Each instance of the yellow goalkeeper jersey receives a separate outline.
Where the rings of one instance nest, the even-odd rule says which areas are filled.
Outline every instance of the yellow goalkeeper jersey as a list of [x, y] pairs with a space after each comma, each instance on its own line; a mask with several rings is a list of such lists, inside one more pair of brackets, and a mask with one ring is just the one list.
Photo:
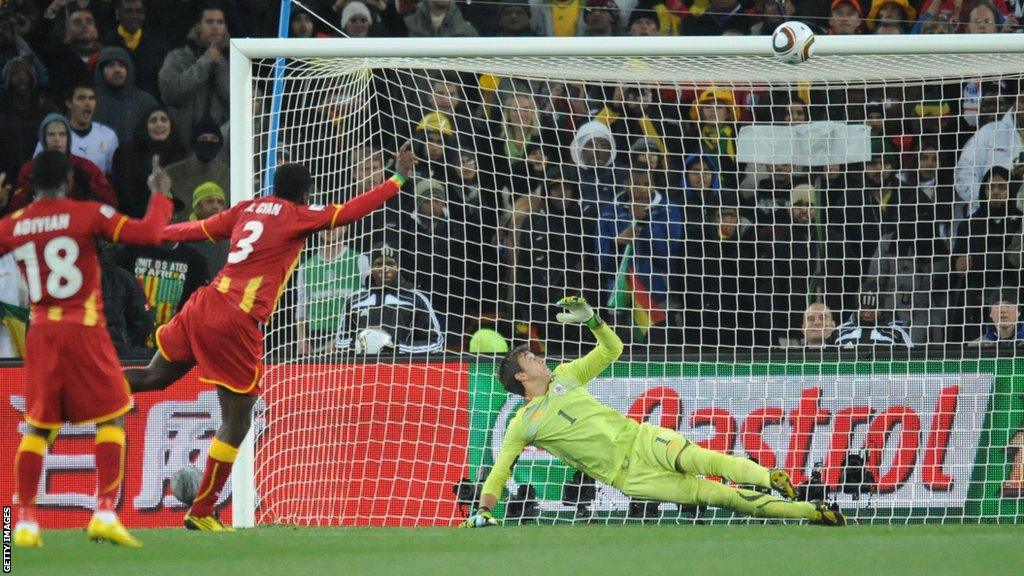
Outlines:
[[622, 342], [607, 325], [603, 324], [593, 332], [599, 345], [581, 359], [560, 365], [555, 369], [546, 394], [535, 398], [519, 409], [509, 423], [500, 452], [483, 488], [483, 492], [500, 498], [502, 490], [510, 476], [515, 461], [527, 445], [537, 446], [600, 481], [610, 484], [617, 475], [639, 429], [639, 424], [613, 409], [597, 401], [589, 392], [586, 385], [619, 357], [623, 348]]

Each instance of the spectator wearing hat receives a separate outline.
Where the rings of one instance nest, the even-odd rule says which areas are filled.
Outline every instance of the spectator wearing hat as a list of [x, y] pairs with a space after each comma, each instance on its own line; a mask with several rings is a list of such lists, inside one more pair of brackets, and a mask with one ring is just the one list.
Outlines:
[[230, 190], [230, 171], [228, 166], [218, 158], [223, 142], [223, 137], [217, 124], [210, 119], [206, 119], [193, 128], [192, 153], [185, 159], [167, 166], [166, 170], [173, 180], [171, 191], [177, 208], [172, 221], [181, 222], [189, 218], [193, 201], [193, 191], [203, 183], [212, 181], [219, 185], [222, 190]]
[[415, 152], [420, 161], [416, 171], [422, 176], [443, 181], [447, 179], [449, 160], [449, 145], [454, 139], [454, 132], [450, 117], [442, 112], [431, 112], [424, 116], [415, 127], [414, 139]]
[[618, 153], [614, 136], [607, 124], [594, 120], [582, 125], [578, 130], [569, 148], [571, 159], [576, 166], [582, 214], [584, 218], [598, 218], [606, 204], [614, 202], [618, 171], [616, 160]]
[[210, 117], [217, 126], [228, 121], [230, 88], [228, 46], [230, 38], [224, 11], [215, 4], [201, 10], [184, 46], [172, 50], [165, 59], [159, 74], [160, 93], [172, 116], [182, 131], [183, 142], [192, 142], [192, 128], [202, 120]]
[[506, 3], [501, 5], [498, 15], [497, 22], [497, 26], [494, 32], [494, 36], [503, 37], [533, 37], [538, 35], [530, 25], [530, 13], [527, 5], [518, 3]]
[[910, 24], [916, 20], [917, 12], [915, 8], [909, 4], [909, 0], [873, 0], [866, 21], [866, 26], [871, 32], [878, 33], [877, 27], [881, 24], [896, 24], [900, 29], [900, 33], [910, 28]]
[[618, 27], [620, 15], [619, 7], [614, 0], [587, 0], [583, 18], [584, 27], [579, 36], [614, 36], [619, 35]]
[[370, 36], [373, 23], [373, 16], [366, 4], [356, 0], [347, 3], [342, 11], [340, 18], [340, 25], [345, 34], [350, 38], [364, 38]]
[[[714, 157], [697, 154], [685, 156], [681, 186], [683, 193], [683, 204], [686, 208], [687, 216], [686, 221], [701, 221], [705, 211], [723, 205], [720, 197], [721, 187], [721, 180], [717, 162]], [[732, 204], [737, 204], [734, 197]]]
[[989, 323], [984, 326], [982, 334], [976, 341], [981, 344], [988, 345], [1011, 342], [1017, 344], [1024, 342], [1024, 322], [1020, 318], [1019, 300], [1012, 291], [1006, 291], [995, 298], [988, 310]]
[[724, 171], [734, 171], [735, 141], [737, 130], [736, 125], [740, 120], [741, 114], [732, 91], [716, 87], [711, 87], [703, 90], [690, 108], [689, 117], [691, 121], [688, 131], [695, 133], [685, 141], [698, 143], [702, 152], [716, 157]]
[[864, 346], [900, 346], [911, 347], [915, 344], [907, 327], [897, 320], [890, 319], [888, 313], [879, 309], [879, 300], [877, 295], [872, 293], [861, 294], [859, 311], [851, 314], [847, 321], [840, 325], [837, 329], [836, 344], [843, 347]]
[[[196, 188], [193, 193], [192, 213], [188, 219], [193, 220], [202, 220], [210, 217], [227, 209], [227, 194], [216, 182], [205, 182]], [[188, 244], [204, 257], [211, 277], [215, 277], [226, 262], [228, 253], [230, 249], [230, 239], [213, 242], [206, 240]]]
[[135, 74], [135, 83], [138, 88], [154, 96], [159, 93], [158, 74], [169, 49], [157, 33], [146, 23], [147, 9], [145, 0], [118, 0], [116, 12], [117, 26], [102, 36], [103, 45], [109, 47], [118, 47], [127, 51], [131, 58]]
[[859, 0], [834, 0], [831, 5], [829, 21], [828, 33], [834, 35], [844, 35], [859, 34], [863, 33], [863, 26], [862, 9]]
[[405, 18], [405, 23], [408, 29], [410, 37], [474, 37], [478, 35], [477, 30], [469, 22], [465, 20], [457, 4], [449, 0], [425, 0], [419, 4], [413, 13]]
[[351, 294], [347, 299], [339, 321], [333, 348], [336, 352], [356, 348], [360, 335], [367, 330], [378, 330], [384, 332], [390, 339], [396, 354], [418, 354], [442, 351], [446, 343], [442, 324], [431, 303], [430, 296], [415, 288], [400, 266], [400, 251], [385, 243], [377, 243], [372, 249], [368, 257], [369, 265], [367, 287]]

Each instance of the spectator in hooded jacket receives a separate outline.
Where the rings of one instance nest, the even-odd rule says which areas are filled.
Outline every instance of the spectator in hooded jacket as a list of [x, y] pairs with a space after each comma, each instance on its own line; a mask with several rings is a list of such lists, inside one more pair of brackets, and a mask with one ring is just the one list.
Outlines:
[[110, 177], [118, 194], [120, 208], [123, 213], [132, 217], [140, 218], [144, 215], [149, 202], [150, 194], [147, 180], [152, 170], [152, 160], [155, 155], [159, 155], [161, 166], [168, 166], [185, 159], [185, 152], [176, 126], [170, 118], [166, 108], [161, 106], [155, 106], [139, 116], [131, 139], [119, 147], [114, 159], [114, 169]]
[[[110, 127], [94, 120], [96, 105], [96, 96], [91, 81], [83, 81], [76, 84], [69, 89], [65, 100], [71, 128], [69, 148], [72, 154], [87, 159], [97, 166], [104, 174], [110, 174], [113, 162], [113, 157], [119, 145], [118, 137]], [[36, 155], [45, 148], [40, 143], [35, 150]]]
[[4, 97], [0, 101], [0, 126], [5, 127], [0, 133], [0, 172], [7, 173], [7, 183], [14, 183], [19, 169], [27, 161], [32, 158], [38, 139], [39, 124], [46, 115], [57, 111], [57, 107], [51, 102], [40, 94], [35, 75], [35, 68], [27, 61], [19, 56], [8, 61], [3, 70]]
[[405, 18], [405, 23], [408, 29], [410, 37], [474, 37], [479, 35], [472, 24], [465, 20], [457, 4], [449, 0], [425, 0], [419, 4], [413, 13]]
[[145, 112], [157, 106], [157, 101], [152, 95], [136, 87], [135, 82], [135, 68], [131, 58], [125, 50], [115, 47], [111, 47], [101, 50], [95, 69], [95, 86], [96, 106], [94, 114], [94, 120], [113, 129], [117, 135], [119, 143], [127, 143], [131, 142], [137, 123]]
[[[11, 13], [2, 13], [0, 17], [0, 70], [6, 70], [6, 66], [13, 60], [17, 58], [21, 59], [29, 65], [38, 90], [48, 88], [49, 80], [49, 73], [30, 45], [18, 34], [15, 19]], [[0, 93], [0, 100], [5, 95], [7, 88], [6, 83]]]

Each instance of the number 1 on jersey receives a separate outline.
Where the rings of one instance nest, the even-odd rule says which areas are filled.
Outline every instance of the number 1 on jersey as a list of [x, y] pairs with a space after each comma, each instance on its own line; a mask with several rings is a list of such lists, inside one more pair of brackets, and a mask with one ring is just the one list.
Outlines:
[[227, 263], [237, 263], [243, 261], [250, 255], [253, 250], [253, 245], [261, 236], [265, 228], [262, 223], [254, 220], [246, 223], [242, 229], [249, 234], [237, 241], [236, 249], [229, 253], [227, 259]]

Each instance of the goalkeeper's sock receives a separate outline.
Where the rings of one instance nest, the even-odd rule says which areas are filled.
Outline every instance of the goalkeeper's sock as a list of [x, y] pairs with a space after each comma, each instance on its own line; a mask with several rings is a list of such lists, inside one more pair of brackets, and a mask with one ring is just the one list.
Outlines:
[[95, 454], [97, 474], [97, 511], [113, 511], [123, 478], [125, 454], [125, 432], [121, 426], [113, 425], [103, 425], [98, 428], [95, 443]]
[[677, 465], [681, 463], [685, 472], [705, 476], [725, 477], [738, 484], [750, 484], [771, 489], [770, 474], [769, 470], [748, 459], [728, 455], [715, 451], [702, 448], [694, 443], [690, 443], [681, 451]]
[[212, 515], [221, 491], [229, 476], [238, 453], [238, 448], [222, 441], [215, 437], [212, 441], [203, 475], [195, 498], [189, 512], [190, 517], [203, 517]]
[[18, 500], [21, 519], [25, 520], [34, 521], [34, 510], [43, 463], [47, 448], [47, 442], [45, 438], [34, 434], [25, 434], [22, 438], [15, 457], [16, 492]]

